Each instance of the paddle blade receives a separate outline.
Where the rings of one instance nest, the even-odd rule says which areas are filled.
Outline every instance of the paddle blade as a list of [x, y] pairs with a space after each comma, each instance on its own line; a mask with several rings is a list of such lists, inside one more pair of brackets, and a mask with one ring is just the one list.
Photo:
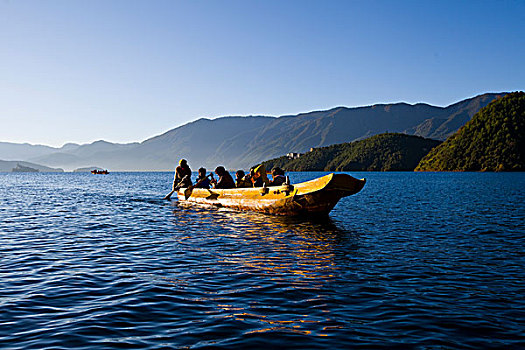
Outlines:
[[193, 187], [189, 187], [184, 191], [184, 195], [186, 200], [191, 196], [193, 189]]
[[175, 191], [171, 191], [170, 193], [166, 195], [163, 199], [168, 200], [170, 200], [172, 195]]

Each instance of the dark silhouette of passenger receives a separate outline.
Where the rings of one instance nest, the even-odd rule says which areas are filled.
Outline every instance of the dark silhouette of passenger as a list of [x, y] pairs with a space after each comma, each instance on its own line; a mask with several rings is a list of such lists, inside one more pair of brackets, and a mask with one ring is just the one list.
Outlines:
[[207, 175], [206, 177], [206, 169], [202, 167], [198, 170], [198, 176], [196, 180], [196, 183], [195, 188], [200, 188], [209, 189], [211, 183], [208, 177]]
[[279, 186], [283, 185], [286, 181], [285, 175], [284, 171], [280, 168], [278, 167], [274, 167], [271, 172], [272, 176], [272, 181], [270, 181], [269, 186]]
[[261, 164], [260, 165], [254, 168], [253, 171], [252, 179], [253, 187], [263, 187], [264, 184], [268, 185], [269, 181], [267, 177], [265, 165]]
[[179, 166], [176, 167], [173, 185], [173, 189], [184, 187], [188, 187], [192, 185], [191, 176], [191, 170], [187, 163], [186, 159], [181, 159], [179, 162]]
[[238, 170], [236, 173], [236, 187], [239, 188], [246, 188], [253, 187], [253, 186], [250, 180], [246, 176], [243, 170]]
[[191, 178], [191, 170], [188, 165], [186, 159], [181, 159], [179, 162], [179, 166], [176, 167], [175, 172], [172, 190], [169, 194], [163, 198], [170, 201], [172, 194], [179, 190], [180, 188], [184, 187], [188, 187], [192, 185]]
[[227, 172], [223, 166], [218, 166], [215, 170], [215, 174], [217, 174], [219, 178], [219, 180], [212, 179], [211, 182], [214, 185], [213, 188], [220, 189], [224, 189], [235, 188], [235, 183], [231, 175]]

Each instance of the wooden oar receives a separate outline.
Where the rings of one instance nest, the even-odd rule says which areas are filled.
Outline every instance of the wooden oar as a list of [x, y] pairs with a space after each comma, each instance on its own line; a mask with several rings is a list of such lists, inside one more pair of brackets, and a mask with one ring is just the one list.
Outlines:
[[206, 179], [210, 177], [210, 176], [213, 177], [213, 173], [211, 173], [204, 178], [200, 180], [194, 185], [190, 186], [184, 191], [185, 199], [187, 199], [191, 196], [193, 189], [199, 185]]
[[183, 183], [188, 177], [188, 175], [185, 175], [181, 180], [173, 189], [170, 193], [166, 195], [163, 199], [168, 200], [170, 200], [173, 193], [177, 191], [181, 188]]

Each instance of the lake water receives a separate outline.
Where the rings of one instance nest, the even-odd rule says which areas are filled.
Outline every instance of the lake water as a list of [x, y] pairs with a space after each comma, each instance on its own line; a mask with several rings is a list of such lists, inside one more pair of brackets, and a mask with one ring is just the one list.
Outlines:
[[[525, 173], [350, 173], [356, 177], [367, 177], [367, 186], [356, 195], [342, 199], [326, 220], [317, 221], [196, 207], [182, 207], [160, 199], [171, 190], [172, 173], [112, 173], [106, 176], [86, 174], [36, 174], [0, 174], [0, 348], [16, 349], [193, 348], [248, 348], [347, 349], [352, 347], [445, 348], [516, 348], [525, 346]], [[316, 178], [324, 173], [291, 173], [292, 182]]]

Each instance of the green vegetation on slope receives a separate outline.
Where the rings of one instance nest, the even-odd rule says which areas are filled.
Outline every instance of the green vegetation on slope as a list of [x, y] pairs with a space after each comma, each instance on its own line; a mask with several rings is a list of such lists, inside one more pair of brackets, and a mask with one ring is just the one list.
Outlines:
[[387, 133], [371, 137], [364, 140], [318, 148], [295, 159], [289, 159], [285, 156], [264, 162], [266, 168], [270, 169], [277, 166], [282, 168], [286, 171], [356, 171], [360, 170], [369, 171], [412, 171], [423, 157], [434, 147], [441, 142], [416, 136], [394, 133]]
[[482, 109], [464, 126], [442, 144], [434, 149], [425, 157], [421, 161], [415, 171], [525, 171], [525, 92], [514, 92], [494, 101]]

